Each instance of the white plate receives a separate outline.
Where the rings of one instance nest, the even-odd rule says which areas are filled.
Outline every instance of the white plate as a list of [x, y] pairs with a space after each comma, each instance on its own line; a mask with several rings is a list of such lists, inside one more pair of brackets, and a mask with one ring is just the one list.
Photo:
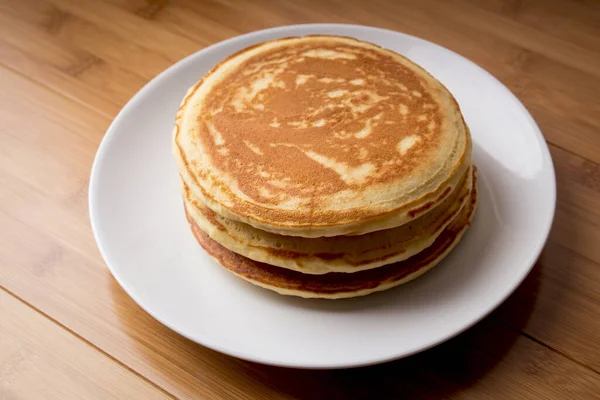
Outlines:
[[[110, 127], [98, 151], [91, 174], [90, 191], [90, 211], [93, 230], [101, 252], [115, 278], [132, 298], [149, 313], [168, 327], [201, 344], [221, 352], [260, 363], [307, 368], [330, 368], [366, 365], [404, 357], [436, 345], [467, 329], [499, 305], [522, 281], [534, 264], [547, 237], [555, 209], [555, 180], [552, 162], [544, 139], [532, 117], [509, 90], [487, 72], [459, 55], [432, 43], [393, 31], [350, 25], [319, 24], [282, 27], [243, 35], [209, 47], [177, 63], [150, 82], [126, 105]], [[479, 169], [480, 202], [473, 224], [459, 245], [444, 262], [417, 280], [389, 291], [356, 299], [332, 301], [284, 297], [245, 282], [218, 266], [196, 243], [186, 223], [179, 194], [177, 170], [171, 155], [171, 133], [177, 108], [187, 89], [212, 67], [230, 54], [253, 44], [281, 37], [318, 33], [350, 36], [375, 43], [401, 53], [422, 66], [447, 86], [457, 99], [472, 133], [474, 144], [474, 161]]]

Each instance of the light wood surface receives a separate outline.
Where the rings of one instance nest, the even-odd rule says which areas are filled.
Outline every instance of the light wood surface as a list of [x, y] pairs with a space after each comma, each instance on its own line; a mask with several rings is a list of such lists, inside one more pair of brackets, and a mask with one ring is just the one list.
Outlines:
[[[368, 399], [372, 398], [547, 399], [600, 399], [600, 95], [600, 2], [594, 0], [564, 1], [539, 0], [369, 1], [321, 0], [311, 1], [77, 0], [0, 0], [0, 303], [0, 399], [132, 399], [195, 398]], [[199, 346], [168, 330], [145, 313], [123, 292], [105, 267], [94, 243], [87, 214], [88, 177], [95, 151], [112, 119], [129, 98], [156, 74], [183, 57], [217, 41], [262, 28], [304, 22], [338, 22], [371, 25], [402, 31], [439, 43], [473, 60], [504, 82], [529, 108], [549, 143], [557, 174], [558, 202], [555, 221], [547, 246], [532, 273], [513, 295], [489, 317], [459, 337], [419, 355], [383, 365], [350, 370], [308, 371], [269, 367], [237, 360]]]

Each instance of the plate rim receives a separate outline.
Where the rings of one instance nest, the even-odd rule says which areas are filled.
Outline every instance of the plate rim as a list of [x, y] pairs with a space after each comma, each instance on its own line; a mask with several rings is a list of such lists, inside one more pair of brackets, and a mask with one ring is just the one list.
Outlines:
[[[255, 31], [232, 37], [203, 48], [181, 59], [158, 74], [137, 91], [119, 112], [106, 131], [95, 154], [90, 174], [88, 198], [89, 219], [95, 241], [101, 255], [112, 276], [134, 302], [156, 320], [178, 334], [198, 344], [227, 355], [248, 361], [275, 366], [305, 369], [330, 369], [363, 367], [387, 362], [411, 356], [436, 346], [466, 331], [486, 317], [510, 297], [521, 284], [534, 267], [546, 243], [552, 227], [556, 211], [556, 202], [557, 194], [555, 169], [548, 145], [539, 127], [531, 114], [515, 94], [493, 75], [476, 63], [454, 51], [430, 41], [408, 34], [390, 29], [354, 24], [324, 23], [308, 23], [304, 24], [284, 25]], [[201, 337], [186, 332], [155, 313], [139, 298], [134, 289], [127, 284], [117, 272], [101, 238], [102, 233], [99, 224], [98, 210], [94, 200], [97, 196], [99, 175], [111, 144], [116, 136], [120, 124], [154, 86], [167, 75], [176, 74], [182, 65], [193, 62], [212, 50], [224, 45], [242, 41], [260, 35], [276, 35], [298, 28], [314, 30], [317, 35], [319, 31], [341, 29], [369, 31], [401, 36], [433, 47], [438, 51], [448, 52], [480, 70], [495, 82], [498, 89], [503, 90], [528, 118], [534, 131], [543, 156], [543, 161], [548, 163], [549, 183], [547, 198], [550, 203], [550, 215], [545, 217], [545, 225], [536, 240], [532, 245], [532, 258], [522, 263], [528, 266], [522, 269], [507, 292], [488, 306], [482, 313], [476, 313], [458, 328], [448, 332], [424, 346], [401, 351], [391, 349], [388, 357], [363, 357], [353, 362], [295, 362], [288, 360], [277, 361], [227, 347]]]

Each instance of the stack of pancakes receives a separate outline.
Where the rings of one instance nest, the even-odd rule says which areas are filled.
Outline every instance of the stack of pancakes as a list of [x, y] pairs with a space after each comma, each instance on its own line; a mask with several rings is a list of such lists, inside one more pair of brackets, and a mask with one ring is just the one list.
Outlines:
[[187, 92], [177, 115], [173, 149], [179, 170], [187, 219], [198, 242], [222, 266], [245, 280], [276, 292], [304, 297], [341, 298], [358, 296], [394, 287], [427, 272], [451, 251], [470, 224], [477, 201], [475, 168], [471, 164], [471, 137], [455, 100], [443, 85], [418, 66], [398, 54], [366, 42], [335, 36], [311, 36], [270, 41], [244, 50], [223, 61]]

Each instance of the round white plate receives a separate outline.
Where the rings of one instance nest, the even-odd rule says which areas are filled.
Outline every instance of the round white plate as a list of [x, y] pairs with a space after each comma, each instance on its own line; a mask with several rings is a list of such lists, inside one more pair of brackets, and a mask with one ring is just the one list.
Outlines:
[[[182, 60], [151, 81], [124, 107], [109, 129], [99, 149], [92, 169], [89, 198], [92, 227], [101, 252], [115, 278], [136, 302], [159, 321], [181, 334], [212, 349], [241, 358], [267, 364], [312, 368], [332, 368], [366, 365], [404, 357], [431, 347], [460, 333], [481, 319], [508, 297], [530, 271], [546, 240], [555, 210], [555, 180], [552, 162], [543, 137], [531, 116], [515, 96], [490, 74], [466, 59], [442, 47], [414, 37], [387, 30], [351, 25], [318, 24], [282, 27], [248, 34], [216, 44]], [[257, 43], [278, 38], [308, 34], [331, 34], [349, 36], [374, 43], [401, 53], [422, 66], [449, 88], [460, 104], [474, 140], [474, 162], [479, 168], [480, 199], [474, 222], [460, 244], [445, 261], [419, 279], [386, 292], [349, 300], [308, 300], [282, 296], [249, 284], [217, 265], [196, 243], [187, 225], [179, 193], [177, 169], [171, 155], [171, 135], [176, 111], [185, 92], [213, 66], [234, 52]]]

